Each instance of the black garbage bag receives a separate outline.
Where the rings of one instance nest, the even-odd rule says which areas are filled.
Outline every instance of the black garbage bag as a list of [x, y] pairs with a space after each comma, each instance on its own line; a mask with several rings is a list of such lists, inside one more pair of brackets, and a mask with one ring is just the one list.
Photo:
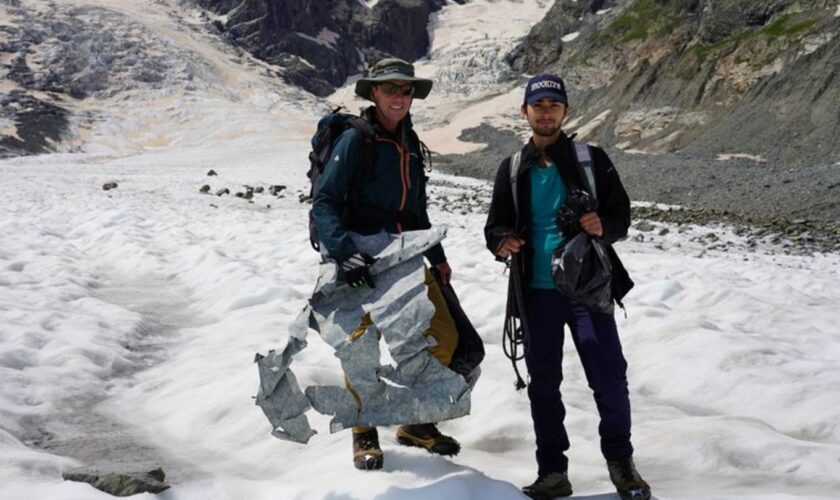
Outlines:
[[593, 312], [604, 313], [612, 313], [614, 309], [612, 301], [611, 285], [612, 267], [607, 251], [607, 247], [600, 238], [594, 238], [584, 232], [580, 232], [564, 245], [556, 250], [552, 257], [552, 272], [555, 285], [558, 291], [563, 295], [581, 303]]
[[449, 368], [455, 372], [463, 376], [472, 384], [479, 374], [478, 368], [485, 356], [483, 341], [477, 332], [461, 306], [458, 298], [451, 284], [442, 284], [440, 274], [436, 268], [431, 268], [431, 272], [437, 281], [459, 335], [458, 344], [452, 358]]

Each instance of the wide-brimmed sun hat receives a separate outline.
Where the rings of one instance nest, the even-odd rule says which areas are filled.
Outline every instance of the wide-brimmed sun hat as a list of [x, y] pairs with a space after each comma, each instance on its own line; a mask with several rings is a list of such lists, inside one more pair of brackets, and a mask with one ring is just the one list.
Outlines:
[[370, 70], [367, 76], [357, 81], [355, 88], [355, 93], [361, 97], [371, 100], [371, 89], [373, 85], [383, 82], [400, 80], [412, 82], [415, 88], [413, 96], [416, 99], [423, 99], [428, 96], [433, 85], [432, 80], [416, 77], [414, 71], [414, 66], [406, 61], [396, 58], [386, 58], [376, 63]]

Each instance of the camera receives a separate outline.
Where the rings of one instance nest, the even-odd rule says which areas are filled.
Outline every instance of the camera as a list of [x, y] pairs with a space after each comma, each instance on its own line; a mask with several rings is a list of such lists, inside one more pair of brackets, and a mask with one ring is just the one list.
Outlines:
[[583, 214], [597, 211], [598, 205], [598, 201], [587, 192], [583, 190], [572, 188], [567, 193], [567, 198], [565, 204], [559, 208], [555, 219], [558, 229], [568, 238], [572, 237], [582, 230], [579, 220]]

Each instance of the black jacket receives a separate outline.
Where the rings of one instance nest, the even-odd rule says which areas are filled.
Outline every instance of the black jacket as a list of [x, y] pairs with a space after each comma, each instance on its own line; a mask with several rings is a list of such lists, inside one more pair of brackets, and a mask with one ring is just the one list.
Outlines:
[[[530, 237], [530, 183], [525, 172], [540, 159], [540, 152], [530, 140], [522, 149], [517, 186], [517, 197], [518, 213], [514, 206], [510, 173], [510, 157], [503, 160], [497, 172], [490, 209], [484, 231], [487, 248], [494, 254], [506, 236], [516, 235], [528, 242]], [[593, 146], [591, 150], [599, 207], [597, 211], [603, 226], [603, 240], [607, 245], [613, 268], [612, 291], [614, 300], [619, 301], [634, 284], [611, 245], [625, 236], [630, 224], [630, 202], [616, 169], [603, 149]], [[546, 153], [558, 167], [558, 171], [568, 187], [586, 189], [574, 157], [572, 141], [563, 133], [555, 143], [546, 148]], [[527, 242], [520, 254], [518, 269], [511, 269], [511, 283], [508, 296], [508, 304], [519, 318], [517, 301], [513, 300], [513, 274], [518, 273], [519, 283], [529, 283], [531, 278], [531, 252]]]

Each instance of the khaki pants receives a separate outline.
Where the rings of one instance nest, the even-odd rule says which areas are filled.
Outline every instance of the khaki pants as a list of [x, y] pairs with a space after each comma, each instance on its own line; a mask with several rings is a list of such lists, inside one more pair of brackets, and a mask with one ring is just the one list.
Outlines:
[[[432, 336], [436, 341], [437, 345], [428, 348], [429, 353], [445, 366], [449, 366], [458, 343], [458, 332], [453, 319], [449, 311], [442, 293], [438, 284], [428, 269], [425, 269], [425, 283], [427, 287], [429, 300], [433, 303], [435, 311], [430, 321], [429, 327], [424, 331], [424, 335]], [[350, 335], [351, 340], [355, 340], [361, 337], [372, 323], [368, 313], [361, 320], [359, 325]], [[358, 393], [349, 385], [349, 381], [345, 376], [345, 387], [352, 393], [361, 411], [362, 403]], [[363, 427], [354, 427], [353, 432], [362, 432], [368, 429]]]

